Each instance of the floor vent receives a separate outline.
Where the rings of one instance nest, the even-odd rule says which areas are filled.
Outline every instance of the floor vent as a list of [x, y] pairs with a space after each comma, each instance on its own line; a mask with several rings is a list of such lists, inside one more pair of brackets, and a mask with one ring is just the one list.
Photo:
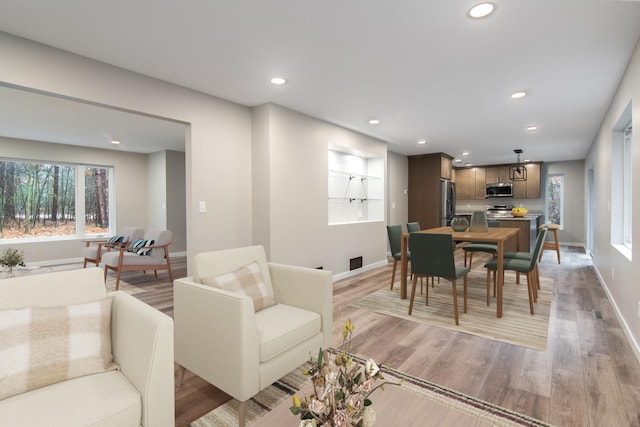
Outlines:
[[363, 260], [362, 256], [358, 256], [360, 257], [357, 257], [350, 259], [350, 270], [353, 270], [358, 268], [362, 268], [363, 264]]
[[594, 319], [598, 319], [602, 320], [603, 319], [602, 315], [600, 311], [593, 310], [593, 313]]

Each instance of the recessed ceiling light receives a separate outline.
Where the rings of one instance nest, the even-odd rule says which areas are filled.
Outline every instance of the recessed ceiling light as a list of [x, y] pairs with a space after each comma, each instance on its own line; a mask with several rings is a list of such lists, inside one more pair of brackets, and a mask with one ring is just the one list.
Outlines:
[[120, 145], [121, 141], [117, 140], [111, 140], [111, 142], [110, 140], [111, 144], [116, 145]]
[[524, 91], [519, 91], [511, 94], [510, 97], [513, 99], [519, 99], [527, 96], [527, 93]]
[[529, 132], [537, 132], [539, 130], [539, 126], [537, 125], [530, 125], [526, 127], [526, 130]]
[[472, 165], [471, 163], [466, 163], [465, 166], [468, 167]]
[[530, 159], [526, 159], [522, 161], [525, 163], [528, 163], [532, 161]]
[[270, 82], [275, 85], [283, 85], [287, 83], [287, 80], [281, 77], [275, 77], [271, 79]]
[[473, 18], [483, 18], [491, 14], [495, 9], [495, 4], [488, 2], [484, 2], [475, 5], [469, 10], [468, 15]]
[[465, 152], [467, 151], [463, 152], [460, 154], [463, 156], [468, 156], [469, 154], [469, 152]]
[[463, 161], [460, 159], [455, 159], [454, 162], [459, 163]]
[[369, 119], [369, 124], [376, 125], [380, 123], [380, 120], [376, 119], [371, 119], [370, 121]]
[[427, 141], [423, 139], [419, 140], [416, 142], [421, 145], [423, 145], [427, 143]]

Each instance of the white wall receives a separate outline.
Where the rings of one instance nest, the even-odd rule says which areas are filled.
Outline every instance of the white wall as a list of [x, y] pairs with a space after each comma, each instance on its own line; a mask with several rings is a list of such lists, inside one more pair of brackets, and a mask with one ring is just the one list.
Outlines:
[[[146, 196], [147, 221], [148, 229], [167, 229], [166, 185], [167, 181], [166, 152], [162, 151], [147, 155], [147, 174], [148, 190]], [[141, 199], [144, 194], [140, 193]], [[123, 207], [122, 208], [128, 209], [129, 207]]]
[[337, 275], [349, 271], [349, 259], [363, 255], [363, 266], [371, 266], [386, 262], [386, 231], [384, 221], [328, 226], [328, 150], [330, 146], [337, 145], [373, 155], [386, 160], [386, 143], [273, 104], [268, 104], [254, 108], [254, 207], [254, 235], [259, 243], [266, 246], [273, 261], [313, 267], [321, 266]]
[[408, 218], [408, 194], [405, 194], [405, 190], [408, 190], [408, 158], [404, 155], [389, 151], [387, 157], [388, 164], [387, 179], [388, 196], [387, 197], [387, 223], [391, 225], [396, 224], [403, 224], [403, 230], [406, 225]]
[[[186, 137], [187, 238], [188, 256], [207, 250], [241, 246], [251, 244], [251, 113], [249, 108], [134, 73], [4, 33], [0, 33], [1, 83], [35, 90], [179, 121], [188, 125]], [[208, 209], [206, 213], [198, 213], [198, 201], [206, 201]]]
[[[0, 137], [0, 152], [2, 157], [16, 159], [29, 159], [97, 165], [113, 166], [115, 174], [116, 214], [114, 227], [116, 232], [125, 227], [131, 226], [147, 228], [147, 214], [145, 198], [140, 204], [140, 195], [147, 195], [147, 178], [146, 155], [108, 150], [86, 148], [74, 146]], [[39, 263], [49, 260], [53, 257], [57, 260], [70, 260], [79, 257], [84, 244], [74, 237], [57, 241], [22, 243], [10, 243], [9, 246], [25, 251], [25, 263]], [[133, 209], [124, 209], [125, 206], [134, 207]]]
[[[611, 186], [612, 130], [628, 104], [632, 101], [633, 145], [632, 167], [633, 171], [632, 206], [635, 219], [640, 213], [640, 185], [636, 185], [640, 171], [640, 129], [637, 125], [640, 121], [640, 44], [637, 44], [624, 76], [585, 161], [585, 183], [587, 170], [594, 169], [594, 252], [593, 259], [595, 267], [627, 331], [634, 342], [634, 349], [639, 358], [640, 326], [638, 314], [640, 299], [640, 283], [637, 279], [640, 275], [640, 224], [634, 220], [632, 238], [635, 243], [632, 253], [632, 262], [611, 245], [611, 222], [619, 219], [612, 218], [609, 207], [611, 200]], [[585, 188], [585, 193], [589, 190]]]

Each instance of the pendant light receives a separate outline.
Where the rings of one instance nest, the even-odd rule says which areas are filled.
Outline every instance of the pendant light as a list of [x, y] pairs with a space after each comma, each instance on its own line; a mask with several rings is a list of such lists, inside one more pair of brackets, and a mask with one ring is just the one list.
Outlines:
[[514, 153], [516, 153], [517, 157], [517, 161], [515, 165], [511, 165], [509, 171], [509, 176], [510, 180], [515, 181], [527, 181], [527, 171], [526, 167], [520, 160], [520, 155], [524, 151], [521, 149], [514, 149]]

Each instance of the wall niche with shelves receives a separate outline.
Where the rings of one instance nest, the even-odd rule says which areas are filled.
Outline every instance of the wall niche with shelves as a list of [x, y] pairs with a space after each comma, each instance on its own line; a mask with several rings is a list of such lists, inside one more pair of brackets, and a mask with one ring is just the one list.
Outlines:
[[328, 225], [384, 220], [384, 158], [370, 157], [361, 154], [357, 155], [335, 150], [328, 150]]

